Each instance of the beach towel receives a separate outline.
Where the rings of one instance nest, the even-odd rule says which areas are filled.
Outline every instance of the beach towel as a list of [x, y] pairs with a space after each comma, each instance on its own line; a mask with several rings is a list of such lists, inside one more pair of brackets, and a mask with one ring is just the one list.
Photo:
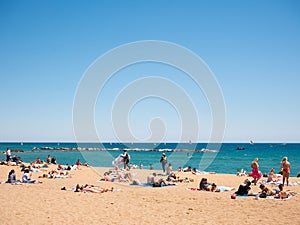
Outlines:
[[4, 182], [0, 182], [0, 184], [5, 184], [18, 185], [22, 185], [23, 183], [19, 181], [14, 183], [9, 183], [6, 181], [2, 181]]
[[[220, 192], [231, 191], [235, 189], [232, 187], [221, 186], [217, 186], [217, 190], [220, 190], [216, 192]], [[197, 191], [201, 191], [197, 188], [192, 188], [194, 187], [190, 188], [186, 188], [186, 190]]]
[[265, 199], [271, 200], [284, 201], [288, 200], [292, 198], [292, 195], [290, 195], [286, 198], [276, 198], [273, 196], [269, 196]]
[[[263, 181], [258, 181], [258, 184], [270, 184], [277, 185], [277, 186], [283, 183], [281, 182], [283, 181], [274, 181], [268, 182], [265, 180]], [[289, 182], [289, 186], [295, 186], [300, 185], [300, 182]]]

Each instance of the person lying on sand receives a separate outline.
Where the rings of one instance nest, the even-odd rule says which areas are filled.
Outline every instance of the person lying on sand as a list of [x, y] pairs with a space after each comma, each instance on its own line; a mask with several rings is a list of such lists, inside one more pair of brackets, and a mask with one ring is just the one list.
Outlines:
[[131, 173], [132, 172], [127, 171], [125, 172], [121, 172], [123, 173], [116, 172], [118, 173], [114, 175], [113, 176], [111, 172], [108, 172], [104, 173], [103, 179], [102, 177], [100, 180], [101, 181], [118, 182], [133, 182], [133, 177]]
[[[81, 185], [77, 184], [75, 188], [75, 191], [73, 192], [87, 192], [98, 193], [102, 193], [112, 191], [110, 192], [114, 191], [114, 188], [113, 187], [109, 188], [105, 188], [97, 187], [93, 185], [85, 184], [86, 185]], [[62, 187], [61, 190], [66, 190], [66, 187]]]
[[264, 197], [268, 196], [271, 196], [276, 194], [276, 191], [273, 190], [267, 187], [263, 184], [262, 183], [259, 187], [261, 190], [261, 194], [259, 195]]
[[183, 178], [181, 177], [176, 175], [173, 171], [167, 178], [166, 181], [173, 182], [180, 182], [187, 183], [192, 182], [195, 180], [192, 178], [187, 178], [189, 177]]
[[283, 184], [281, 184], [278, 186], [279, 190], [278, 194], [276, 194], [275, 198], [281, 199], [290, 198], [288, 197], [293, 196], [297, 194], [298, 193], [288, 190], [287, 191], [283, 190], [283, 186], [284, 188]]

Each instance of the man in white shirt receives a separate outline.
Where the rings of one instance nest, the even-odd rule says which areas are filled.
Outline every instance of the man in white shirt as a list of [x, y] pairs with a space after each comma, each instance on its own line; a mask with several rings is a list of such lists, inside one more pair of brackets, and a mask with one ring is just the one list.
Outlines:
[[6, 154], [6, 160], [7, 162], [10, 161], [11, 155], [11, 150], [8, 148], [7, 147]]

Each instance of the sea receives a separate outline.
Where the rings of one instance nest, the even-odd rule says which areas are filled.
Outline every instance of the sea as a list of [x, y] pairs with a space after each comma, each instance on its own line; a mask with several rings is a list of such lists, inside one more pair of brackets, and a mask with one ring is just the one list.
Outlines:
[[130, 163], [138, 166], [142, 164], [144, 169], [149, 169], [151, 163], [155, 170], [161, 170], [160, 158], [163, 151], [167, 156], [169, 164], [170, 162], [174, 171], [181, 167], [190, 167], [203, 171], [220, 173], [235, 174], [238, 170], [243, 169], [249, 172], [251, 171], [250, 164], [255, 158], [259, 158], [259, 168], [262, 173], [268, 173], [271, 168], [275, 168], [275, 172], [279, 172], [281, 159], [286, 156], [291, 164], [291, 176], [296, 176], [300, 171], [300, 143], [224, 143], [215, 145], [204, 143], [106, 143], [33, 143], [25, 142], [23, 143], [0, 143], [0, 159], [6, 160], [5, 151], [8, 148], [19, 151], [13, 151], [11, 154], [20, 157], [22, 161], [27, 162], [35, 161], [39, 156], [41, 160], [45, 160], [48, 155], [56, 157], [57, 163], [73, 165], [79, 158], [82, 163], [87, 163], [91, 166], [98, 167], [112, 167], [112, 161], [126, 149], [130, 155]]

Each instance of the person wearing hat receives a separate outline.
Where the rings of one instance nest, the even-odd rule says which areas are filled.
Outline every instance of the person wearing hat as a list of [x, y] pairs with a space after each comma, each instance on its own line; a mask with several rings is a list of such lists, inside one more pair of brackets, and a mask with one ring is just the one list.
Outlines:
[[162, 169], [165, 174], [166, 168], [166, 164], [168, 163], [166, 154], [164, 153], [163, 152], [160, 160], [161, 165], [162, 163]]

